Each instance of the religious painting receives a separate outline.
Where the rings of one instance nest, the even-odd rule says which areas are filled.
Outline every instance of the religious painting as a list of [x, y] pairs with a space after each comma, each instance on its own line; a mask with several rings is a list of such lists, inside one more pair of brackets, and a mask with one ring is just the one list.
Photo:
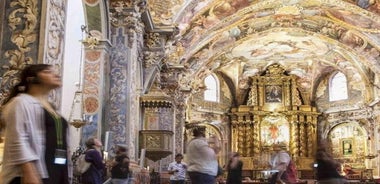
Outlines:
[[280, 85], [269, 85], [265, 86], [265, 101], [268, 103], [281, 103], [282, 101], [282, 86]]
[[290, 139], [289, 124], [285, 117], [282, 115], [277, 114], [273, 114], [265, 117], [262, 122], [261, 129], [261, 135], [262, 145], [265, 146], [270, 146], [273, 144], [282, 143], [280, 142], [288, 143]]
[[344, 156], [349, 156], [353, 154], [353, 139], [347, 138], [346, 139], [342, 139], [341, 143], [342, 147], [342, 152]]

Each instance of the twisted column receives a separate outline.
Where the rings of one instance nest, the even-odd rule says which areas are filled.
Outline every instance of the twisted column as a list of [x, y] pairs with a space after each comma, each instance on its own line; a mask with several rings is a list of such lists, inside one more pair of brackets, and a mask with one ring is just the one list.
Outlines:
[[[297, 121], [292, 121], [290, 125], [291, 135], [290, 149], [291, 153], [296, 155], [299, 156], [299, 141], [298, 143], [299, 137], [299, 122]], [[297, 119], [296, 117], [295, 119]]]
[[260, 133], [259, 135], [260, 129], [259, 125], [258, 121], [259, 122], [257, 117], [255, 116], [254, 115], [253, 128], [253, 155], [251, 156], [256, 156], [260, 154], [260, 141], [259, 143], [260, 139]]
[[300, 136], [299, 138], [300, 142], [300, 147], [299, 145], [300, 152], [299, 152], [301, 157], [305, 157], [306, 155], [305, 156], [306, 148], [307, 148], [306, 145], [306, 136], [305, 121], [303, 116], [301, 116], [300, 119], [300, 126], [299, 124]]
[[245, 138], [244, 140], [244, 123], [243, 116], [239, 116], [238, 119], [238, 151], [243, 155], [245, 155], [244, 142]]
[[247, 156], [252, 156], [252, 151], [253, 145], [252, 147], [253, 141], [253, 122], [250, 118], [250, 116], [246, 116], [247, 120], [246, 118], [246, 142]]

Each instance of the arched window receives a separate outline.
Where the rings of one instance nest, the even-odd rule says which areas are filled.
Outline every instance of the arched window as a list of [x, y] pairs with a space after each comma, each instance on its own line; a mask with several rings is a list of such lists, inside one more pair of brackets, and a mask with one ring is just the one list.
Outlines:
[[206, 88], [204, 92], [204, 99], [205, 101], [209, 101], [218, 102], [219, 100], [219, 92], [218, 81], [216, 77], [212, 75], [208, 75], [204, 80], [204, 83]]
[[346, 77], [343, 73], [339, 72], [338, 72], [330, 78], [329, 89], [329, 101], [335, 101], [348, 99], [347, 81]]

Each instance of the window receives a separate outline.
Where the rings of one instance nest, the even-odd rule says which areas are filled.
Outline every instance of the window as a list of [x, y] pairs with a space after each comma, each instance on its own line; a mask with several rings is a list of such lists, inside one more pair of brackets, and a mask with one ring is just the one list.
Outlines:
[[348, 98], [347, 81], [347, 80], [344, 74], [340, 72], [338, 72], [330, 78], [329, 91], [329, 101], [333, 101], [344, 100]]
[[205, 101], [209, 101], [218, 102], [219, 100], [219, 93], [218, 82], [217, 78], [212, 75], [208, 75], [204, 80], [204, 83], [206, 88], [204, 92], [204, 99]]

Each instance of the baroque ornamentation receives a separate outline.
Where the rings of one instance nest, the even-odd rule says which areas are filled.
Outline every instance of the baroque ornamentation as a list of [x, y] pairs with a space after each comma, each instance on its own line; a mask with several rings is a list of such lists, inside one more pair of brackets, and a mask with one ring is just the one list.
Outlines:
[[[62, 69], [64, 50], [64, 41], [65, 25], [66, 19], [65, 21], [66, 13], [65, 15], [66, 0], [62, 0], [60, 1], [48, 1], [48, 7], [49, 11], [47, 11], [47, 38], [45, 42], [47, 46], [45, 55], [44, 62], [54, 65], [56, 70], [60, 73], [64, 70]], [[55, 103], [56, 106], [60, 106], [61, 90], [55, 90], [53, 95], [50, 96], [51, 100]]]
[[159, 52], [147, 51], [145, 51], [144, 54], [144, 66], [145, 68], [149, 68], [153, 66], [158, 66], [163, 56], [163, 54]]
[[158, 33], [149, 33], [147, 34], [146, 35], [146, 46], [151, 49], [152, 48], [157, 47], [161, 47], [160, 34]]
[[148, 6], [152, 16], [154, 23], [159, 26], [165, 26], [172, 25], [174, 21], [173, 20], [174, 16], [176, 15], [172, 13], [180, 10], [174, 8], [177, 7], [183, 3], [183, 0], [149, 0], [149, 2]]
[[3, 66], [6, 71], [2, 76], [1, 87], [2, 85], [1, 92], [2, 95], [0, 100], [1, 104], [3, 100], [8, 97], [10, 89], [12, 88], [15, 83], [18, 83], [17, 75], [18, 75], [20, 70], [24, 68], [28, 64], [34, 63], [32, 56], [31, 58], [26, 54], [32, 50], [32, 46], [36, 41], [37, 37], [36, 28], [38, 28], [38, 0], [18, 0], [10, 2], [10, 7], [14, 9], [9, 13], [7, 21], [8, 21], [8, 25], [12, 35], [11, 34], [10, 41], [18, 47], [13, 50], [9, 50], [5, 52], [5, 58], [9, 59], [8, 65]]

